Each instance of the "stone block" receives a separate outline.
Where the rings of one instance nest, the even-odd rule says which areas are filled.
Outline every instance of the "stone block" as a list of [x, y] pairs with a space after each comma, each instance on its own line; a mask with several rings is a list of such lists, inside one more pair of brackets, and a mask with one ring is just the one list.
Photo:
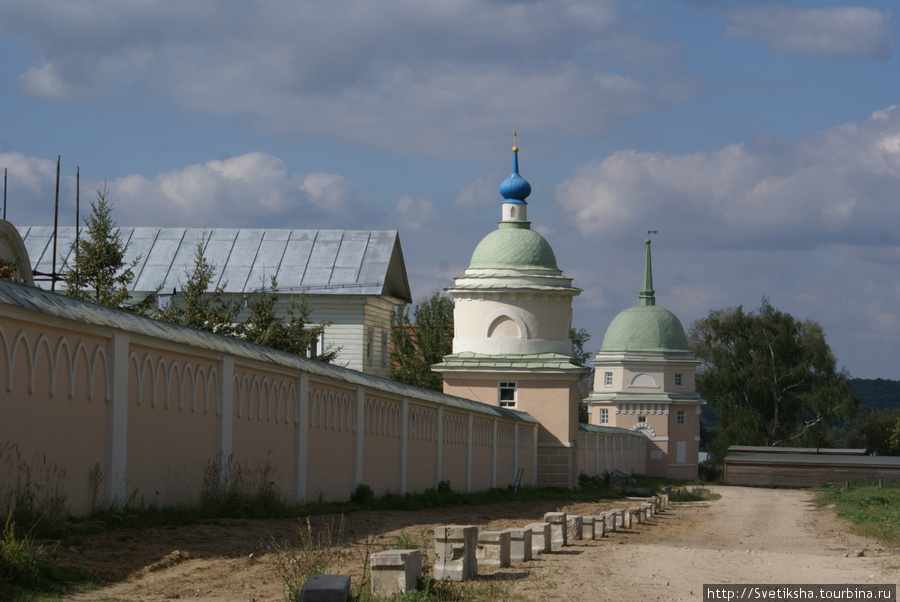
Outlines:
[[650, 519], [653, 515], [653, 505], [650, 503], [643, 503], [640, 508], [642, 512], [641, 516], [642, 520]]
[[349, 595], [351, 576], [341, 575], [311, 575], [304, 583], [301, 589], [300, 602], [345, 602]]
[[622, 525], [623, 529], [630, 529], [632, 526], [632, 519], [633, 515], [630, 510], [625, 510], [622, 515], [623, 523]]
[[582, 516], [582, 535], [583, 539], [588, 540], [594, 539], [595, 523], [595, 516]]
[[435, 532], [435, 559], [434, 576], [435, 580], [462, 581], [475, 577], [477, 573], [476, 551], [478, 536], [478, 526], [456, 525], [452, 526], [436, 527]]
[[418, 580], [422, 574], [422, 556], [420, 550], [389, 550], [373, 554], [370, 558], [372, 590], [373, 596], [387, 597], [408, 592], [416, 589]]
[[607, 514], [612, 518], [611, 523], [610, 521], [611, 531], [615, 531], [618, 526], [624, 528], [625, 526], [625, 515], [624, 510], [620, 509], [610, 510]]
[[529, 528], [516, 528], [508, 530], [510, 534], [510, 561], [515, 562], [530, 561], [533, 556], [533, 531]]
[[525, 527], [532, 531], [532, 549], [533, 555], [550, 553], [552, 549], [552, 544], [551, 527], [549, 523], [544, 522], [542, 523], [531, 523]]
[[607, 519], [605, 513], [598, 516], [594, 517], [594, 530], [593, 539], [599, 539], [605, 537], [606, 533], [606, 527]]
[[639, 524], [641, 524], [642, 520], [643, 511], [639, 508], [631, 508], [626, 512], [630, 518], [629, 527], [633, 527]]
[[565, 512], [549, 512], [544, 515], [544, 521], [550, 524], [551, 532], [551, 543], [553, 549], [558, 549], [568, 545], [567, 536], [567, 517]]
[[582, 540], [583, 536], [583, 516], [577, 516], [569, 515], [567, 518], [567, 541]]
[[476, 557], [478, 565], [504, 568], [510, 566], [510, 534], [508, 530], [503, 531], [484, 531], [478, 533], [478, 541], [476, 549]]

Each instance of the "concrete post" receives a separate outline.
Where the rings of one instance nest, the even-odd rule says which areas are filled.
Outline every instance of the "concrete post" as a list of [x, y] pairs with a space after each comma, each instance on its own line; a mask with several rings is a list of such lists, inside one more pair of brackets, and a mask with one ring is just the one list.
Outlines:
[[128, 362], [130, 342], [129, 335], [122, 332], [116, 332], [110, 341], [108, 354], [109, 372], [107, 376], [111, 383], [111, 397], [107, 406], [106, 485], [106, 492], [108, 503], [124, 502], [127, 496], [127, 484], [126, 479], [127, 471], [128, 395]]
[[510, 566], [510, 545], [511, 539], [509, 530], [503, 531], [485, 531], [478, 533], [478, 541], [476, 549], [476, 558], [479, 566], [487, 566], [505, 568]]
[[567, 538], [567, 518], [566, 513], [560, 512], [552, 512], [544, 514], [544, 521], [550, 524], [552, 548], [557, 549], [568, 545]]
[[296, 401], [294, 418], [296, 433], [295, 439], [296, 443], [295, 460], [296, 464], [295, 493], [297, 503], [305, 503], [307, 494], [307, 478], [309, 419], [309, 373], [302, 372], [296, 382]]
[[552, 543], [551, 528], [550, 523], [542, 522], [528, 524], [525, 529], [530, 529], [532, 534], [532, 549], [533, 555], [550, 553], [552, 549]]
[[515, 562], [530, 561], [533, 556], [533, 531], [529, 528], [516, 528], [508, 530], [510, 534], [510, 561]]
[[416, 589], [418, 580], [422, 574], [422, 556], [421, 551], [417, 550], [390, 550], [373, 554], [370, 558], [371, 565], [372, 595], [379, 597], [389, 597], [399, 594], [403, 594]]
[[582, 540], [583, 536], [583, 516], [575, 516], [569, 515], [566, 520], [567, 528], [567, 541], [578, 540]]
[[435, 557], [434, 576], [435, 580], [462, 581], [475, 577], [477, 573], [476, 549], [478, 537], [478, 528], [474, 526], [444, 526], [435, 528]]

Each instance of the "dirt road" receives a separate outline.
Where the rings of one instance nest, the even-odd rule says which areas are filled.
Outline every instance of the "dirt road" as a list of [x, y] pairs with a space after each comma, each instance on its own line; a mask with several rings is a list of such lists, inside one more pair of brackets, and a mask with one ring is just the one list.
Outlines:
[[[644, 524], [598, 541], [578, 542], [566, 549], [502, 571], [481, 571], [481, 578], [512, 578], [511, 592], [532, 600], [699, 600], [704, 583], [897, 583], [900, 578], [900, 553], [849, 533], [848, 527], [828, 510], [816, 510], [810, 494], [804, 491], [716, 487], [722, 498], [713, 502], [675, 506]], [[292, 538], [294, 521], [219, 521], [177, 529], [149, 529], [103, 534], [62, 545], [58, 556], [62, 564], [121, 582], [99, 591], [71, 596], [67, 600], [139, 600], [268, 601], [281, 599], [282, 591], [271, 543]], [[608, 508], [629, 506], [626, 500], [615, 504], [560, 504], [533, 502], [416, 512], [361, 512], [345, 517], [345, 545], [340, 549], [338, 572], [361, 578], [366, 554], [392, 547], [400, 533], [419, 540], [428, 556], [433, 552], [433, 527], [448, 524], [474, 524], [483, 529], [498, 530], [540, 520], [544, 512], [561, 510], [574, 514], [596, 514]]]

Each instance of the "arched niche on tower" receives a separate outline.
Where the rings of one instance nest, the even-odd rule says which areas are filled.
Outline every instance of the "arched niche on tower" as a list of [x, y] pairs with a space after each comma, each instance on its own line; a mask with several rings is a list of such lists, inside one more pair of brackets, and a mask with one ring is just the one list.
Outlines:
[[498, 309], [490, 314], [484, 321], [484, 329], [482, 335], [483, 338], [498, 338], [528, 340], [528, 330], [526, 324], [518, 314], [507, 309]]
[[634, 376], [629, 386], [637, 388], [658, 388], [657, 383], [651, 375], [645, 373], [641, 373]]

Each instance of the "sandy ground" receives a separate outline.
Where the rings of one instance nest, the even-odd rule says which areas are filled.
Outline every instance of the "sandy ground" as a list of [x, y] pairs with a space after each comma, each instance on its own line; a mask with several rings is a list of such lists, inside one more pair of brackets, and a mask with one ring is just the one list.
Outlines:
[[[510, 592], [530, 600], [702, 600], [702, 585], [721, 583], [900, 583], [900, 552], [850, 533], [849, 527], [828, 509], [817, 510], [810, 494], [805, 491], [716, 487], [722, 498], [712, 502], [676, 505], [648, 522], [596, 541], [583, 541], [510, 569], [481, 571], [479, 579], [511, 579]], [[271, 601], [284, 599], [275, 548], [297, 540], [297, 521], [215, 521], [188, 527], [147, 529], [107, 533], [61, 544], [58, 550], [59, 563], [117, 583], [103, 589], [66, 597], [76, 601], [121, 600]], [[415, 512], [360, 512], [344, 517], [344, 542], [338, 551], [336, 572], [354, 576], [354, 586], [362, 579], [366, 555], [392, 547], [401, 533], [419, 542], [428, 557], [433, 556], [433, 528], [442, 524], [476, 524], [482, 529], [497, 530], [539, 521], [546, 511], [565, 511], [571, 514], [595, 514], [613, 507], [626, 507], [639, 502], [623, 500], [614, 504], [565, 504], [532, 502]], [[314, 527], [333, 518], [313, 517]]]

